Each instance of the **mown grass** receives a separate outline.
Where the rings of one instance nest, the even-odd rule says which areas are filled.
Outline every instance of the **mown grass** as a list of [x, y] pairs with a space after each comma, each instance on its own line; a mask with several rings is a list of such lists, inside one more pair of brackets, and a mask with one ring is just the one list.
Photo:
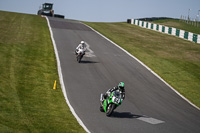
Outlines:
[[175, 28], [180, 29], [191, 32], [196, 34], [200, 34], [200, 23], [198, 23], [198, 27], [195, 25], [191, 23], [193, 22], [188, 23], [183, 21], [181, 21], [177, 19], [168, 19], [164, 20], [157, 20], [152, 22], [155, 23], [163, 25], [170, 27], [174, 27]]
[[[58, 78], [56, 61], [47, 23], [45, 19], [39, 16], [22, 14], [6, 12], [0, 11], [0, 132], [71, 132], [85, 132], [81, 126], [78, 123], [70, 111], [65, 101], [59, 82], [59, 78]], [[53, 85], [55, 80], [57, 80], [57, 89], [53, 91]]]
[[85, 22], [85, 23], [101, 33], [125, 49], [130, 53], [136, 57], [148, 66], [172, 86], [184, 96], [199, 107], [200, 107], [200, 45], [195, 43], [191, 42], [172, 36], [153, 31], [153, 30], [144, 29], [137, 26], [125, 23], [97, 23]]

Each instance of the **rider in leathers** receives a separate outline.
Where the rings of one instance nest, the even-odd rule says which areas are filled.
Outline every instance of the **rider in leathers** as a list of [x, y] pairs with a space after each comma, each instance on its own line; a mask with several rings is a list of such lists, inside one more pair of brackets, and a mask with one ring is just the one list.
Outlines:
[[121, 82], [117, 85], [119, 86], [113, 87], [113, 88], [108, 90], [104, 95], [105, 100], [107, 97], [107, 96], [111, 96], [109, 95], [114, 91], [119, 90], [122, 95], [122, 100], [126, 99], [125, 98], [125, 93], [124, 84], [125, 83]]
[[79, 52], [79, 49], [83, 49], [84, 53], [83, 56], [85, 53], [86, 49], [86, 45], [84, 41], [81, 41], [81, 42], [77, 47], [75, 52], [76, 56]]

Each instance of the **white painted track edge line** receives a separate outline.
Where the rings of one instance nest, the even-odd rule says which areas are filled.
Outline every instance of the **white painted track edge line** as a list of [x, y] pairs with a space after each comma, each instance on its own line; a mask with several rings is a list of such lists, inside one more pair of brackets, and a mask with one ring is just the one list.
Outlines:
[[79, 124], [83, 127], [86, 132], [90, 133], [90, 132], [79, 117], [78, 116], [73, 108], [70, 103], [68, 99], [66, 91], [65, 86], [63, 79], [62, 71], [59, 57], [55, 41], [54, 39], [52, 30], [49, 22], [48, 17], [45, 16], [45, 17], [47, 21], [51, 37], [54, 48], [55, 53], [56, 57], [58, 70], [60, 82], [62, 91], [66, 101], [70, 109], [70, 110], [74, 116], [77, 120]]
[[186, 98], [182, 95], [170, 85], [157, 74], [142, 62], [134, 56], [124, 49], [109, 39], [97, 31], [95, 30], [91, 27], [83, 23], [84, 25], [91, 29], [98, 34], [103, 37], [103, 38], [107, 40], [119, 48], [131, 57], [133, 58], [146, 68], [148, 70], [152, 73], [159, 79], [163, 82], [177, 94], [191, 105], [200, 111], [200, 108], [196, 106], [196, 105], [191, 102]]

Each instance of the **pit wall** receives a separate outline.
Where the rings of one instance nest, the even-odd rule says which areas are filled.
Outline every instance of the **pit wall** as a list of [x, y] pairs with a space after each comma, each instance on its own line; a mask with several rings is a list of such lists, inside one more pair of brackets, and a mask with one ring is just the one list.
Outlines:
[[182, 30], [171, 27], [169, 27], [162, 25], [152, 23], [138, 20], [136, 19], [128, 19], [128, 21], [127, 22], [132, 24], [140, 26], [140, 27], [149, 29], [164, 33], [171, 35], [176, 36], [180, 38], [184, 39], [200, 44], [200, 35], [198, 34], [196, 34]]

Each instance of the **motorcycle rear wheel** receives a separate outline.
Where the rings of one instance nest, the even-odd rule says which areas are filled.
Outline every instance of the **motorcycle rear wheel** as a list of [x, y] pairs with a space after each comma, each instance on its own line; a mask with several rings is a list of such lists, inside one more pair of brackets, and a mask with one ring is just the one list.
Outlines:
[[102, 106], [100, 104], [100, 110], [101, 112], [105, 112]]

